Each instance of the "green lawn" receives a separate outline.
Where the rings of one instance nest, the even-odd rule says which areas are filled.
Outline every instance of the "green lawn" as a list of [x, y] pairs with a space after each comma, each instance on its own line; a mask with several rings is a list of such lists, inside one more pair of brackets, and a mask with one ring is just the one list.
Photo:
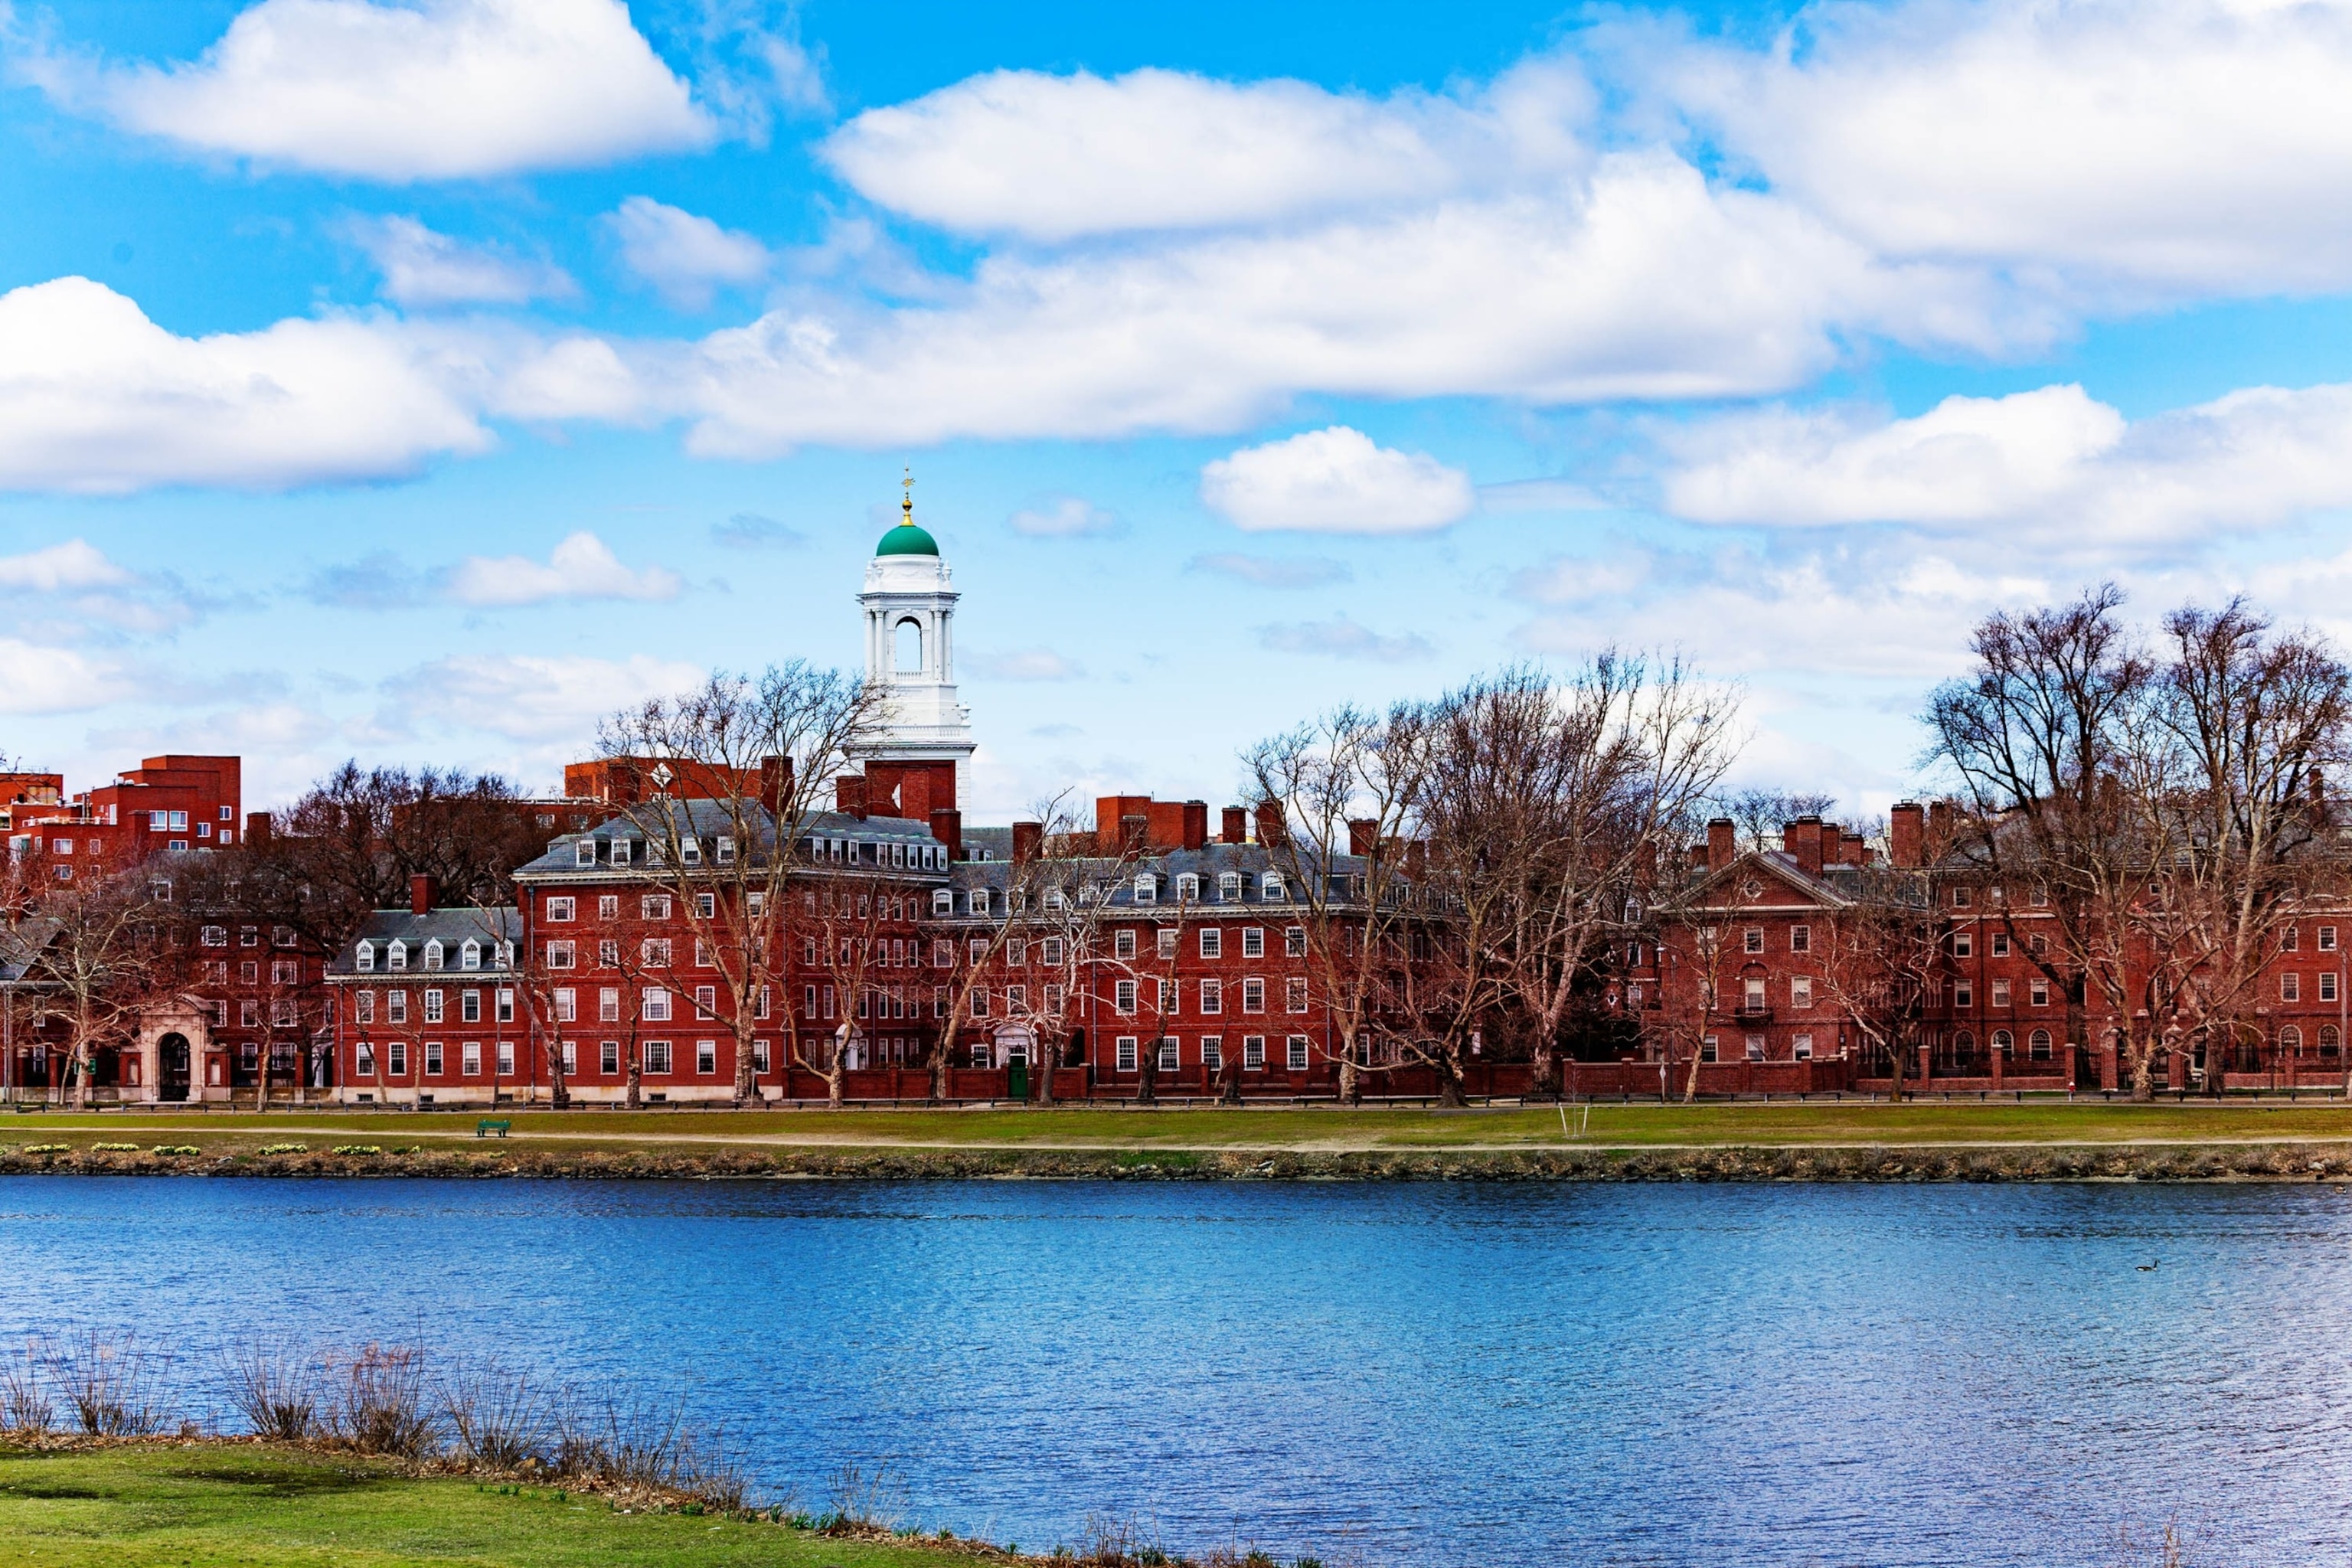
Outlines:
[[779, 1525], [670, 1513], [622, 1515], [600, 1499], [539, 1488], [486, 1489], [471, 1479], [406, 1479], [382, 1463], [248, 1446], [194, 1446], [42, 1456], [0, 1447], [0, 1568], [395, 1568], [408, 1564], [512, 1565], [516, 1568], [724, 1568], [752, 1564], [813, 1568], [947, 1568], [1004, 1560], [940, 1547], [880, 1544], [823, 1537]]
[[2166, 1102], [2147, 1106], [2089, 1101], [1843, 1103], [1840, 1102], [1568, 1106], [1535, 1109], [1503, 1108], [1449, 1112], [1415, 1109], [1126, 1110], [1089, 1106], [1048, 1110], [968, 1110], [700, 1111], [512, 1111], [513, 1139], [477, 1141], [474, 1113], [340, 1112], [316, 1109], [251, 1112], [97, 1113], [0, 1117], [0, 1150], [64, 1142], [78, 1151], [106, 1142], [194, 1146], [207, 1158], [252, 1153], [269, 1142], [295, 1142], [320, 1152], [344, 1142], [495, 1153], [529, 1148], [688, 1155], [803, 1149], [1153, 1150], [1349, 1152], [1720, 1146], [2208, 1143], [2352, 1140], [2352, 1111], [2339, 1103]]

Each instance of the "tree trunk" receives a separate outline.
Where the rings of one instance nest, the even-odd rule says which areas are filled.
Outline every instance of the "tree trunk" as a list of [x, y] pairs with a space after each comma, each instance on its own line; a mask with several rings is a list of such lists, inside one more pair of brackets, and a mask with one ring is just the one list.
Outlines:
[[1532, 1101], [1549, 1101], [1560, 1098], [1559, 1077], [1551, 1028], [1539, 1026], [1532, 1049], [1529, 1085], [1523, 1099]]
[[[740, 1110], [754, 1098], [756, 1089], [751, 1043], [748, 1036], [741, 1034], [739, 1028], [735, 1052], [733, 1107]], [[742, 1009], [739, 1006], [739, 1018]]]
[[1239, 1107], [1242, 1103], [1240, 1067], [1236, 1058], [1226, 1057], [1221, 1059], [1219, 1073], [1220, 1085], [1219, 1104]]
[[950, 1036], [943, 1034], [931, 1054], [929, 1096], [930, 1102], [936, 1105], [944, 1103], [948, 1098], [948, 1089], [953, 1043]]
[[1037, 1104], [1044, 1108], [1055, 1105], [1054, 1076], [1062, 1056], [1062, 1046], [1057, 1042], [1050, 1046], [1041, 1046], [1033, 1038], [1032, 1058], [1043, 1056], [1043, 1062], [1032, 1061], [1033, 1073], [1037, 1079]]
[[632, 1110], [641, 1108], [642, 1064], [635, 1043], [632, 1041], [626, 1081], [625, 1105]]
[[75, 1086], [74, 1092], [74, 1102], [76, 1110], [87, 1110], [89, 1100], [90, 1079], [94, 1071], [94, 1050], [86, 1039], [77, 1047], [73, 1060]]
[[1159, 1056], [1159, 1040], [1155, 1037], [1141, 1047], [1142, 1054], [1139, 1058], [1139, 1073], [1136, 1099], [1139, 1103], [1150, 1104], [1156, 1103], [1156, 1081]]
[[1440, 1106], [1451, 1109], [1463, 1108], [1466, 1102], [1461, 1061], [1455, 1048], [1450, 1046], [1442, 1050], [1437, 1059]]

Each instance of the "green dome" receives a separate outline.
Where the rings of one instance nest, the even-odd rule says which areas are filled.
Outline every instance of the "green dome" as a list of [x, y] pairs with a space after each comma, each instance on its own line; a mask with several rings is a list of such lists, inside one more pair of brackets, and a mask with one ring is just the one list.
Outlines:
[[879, 557], [900, 555], [920, 555], [936, 557], [940, 553], [935, 541], [926, 531], [908, 520], [887, 531], [877, 547], [876, 555]]

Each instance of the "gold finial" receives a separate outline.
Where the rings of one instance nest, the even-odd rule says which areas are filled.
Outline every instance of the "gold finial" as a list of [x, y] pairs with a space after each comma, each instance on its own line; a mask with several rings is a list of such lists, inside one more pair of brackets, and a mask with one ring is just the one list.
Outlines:
[[905, 477], [901, 483], [907, 493], [902, 503], [902, 526], [913, 526], [912, 512], [911, 490], [913, 483], [910, 465], [905, 470]]

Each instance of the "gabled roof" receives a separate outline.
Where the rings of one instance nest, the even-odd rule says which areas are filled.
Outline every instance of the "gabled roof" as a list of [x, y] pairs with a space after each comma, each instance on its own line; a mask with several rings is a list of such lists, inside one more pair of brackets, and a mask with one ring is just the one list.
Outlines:
[[[1824, 867], [1821, 875], [1806, 873], [1786, 851], [1764, 849], [1743, 852], [1724, 868], [1710, 872], [1677, 893], [1663, 906], [1669, 910], [1731, 907], [1708, 902], [1717, 889], [1734, 886], [1739, 881], [1765, 876], [1796, 891], [1811, 906], [1843, 910], [1853, 903], [1853, 896], [1840, 885], [1853, 882], [1853, 874], [1863, 868], [1843, 865]], [[1771, 907], [1743, 898], [1735, 907], [1762, 909]]]
[[[518, 876], [528, 878], [577, 876], [611, 871], [609, 845], [616, 838], [641, 845], [646, 837], [639, 822], [616, 812], [590, 830], [553, 839], [547, 852], [518, 868]], [[897, 817], [877, 816], [859, 817], [838, 812], [818, 812], [801, 817], [798, 828], [803, 839], [835, 837], [866, 841], [938, 843], [927, 824]], [[731, 803], [699, 799], [666, 802], [673, 820], [683, 816], [678, 833], [707, 841], [735, 833], [738, 822]], [[758, 842], [738, 847], [741, 853], [759, 854], [773, 842], [773, 822], [763, 806], [746, 801], [742, 814]], [[583, 838], [594, 840], [598, 847], [595, 867], [579, 865], [575, 846]], [[641, 853], [632, 852], [627, 870], [635, 875], [646, 868]]]
[[[409, 944], [410, 957], [403, 975], [506, 975], [513, 972], [496, 963], [498, 942], [519, 942], [521, 938], [521, 917], [514, 907], [489, 908], [444, 907], [418, 915], [407, 910], [381, 910], [372, 912], [356, 937], [329, 962], [324, 972], [330, 977], [367, 973], [373, 978], [388, 972], [381, 955], [372, 971], [359, 971], [354, 958], [359, 942], [373, 942], [380, 954], [389, 942], [398, 941]], [[458, 967], [460, 951], [468, 939], [483, 944], [482, 966], [470, 972]], [[441, 970], [424, 970], [421, 956], [426, 942], [439, 940], [446, 952]]]
[[39, 953], [62, 930], [61, 921], [50, 917], [34, 917], [13, 926], [0, 928], [0, 984], [25, 984]]

